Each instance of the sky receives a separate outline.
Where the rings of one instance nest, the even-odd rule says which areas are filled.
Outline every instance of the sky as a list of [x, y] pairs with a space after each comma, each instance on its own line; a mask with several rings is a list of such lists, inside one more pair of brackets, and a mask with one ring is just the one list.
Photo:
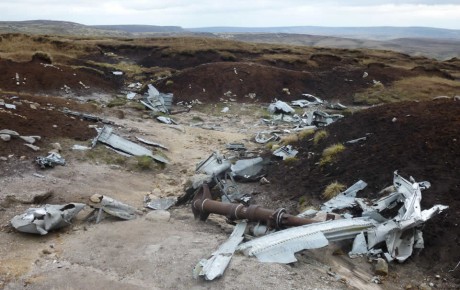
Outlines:
[[0, 0], [0, 21], [43, 20], [54, 20], [69, 21], [89, 25], [114, 24], [140, 24], [170, 26], [181, 26], [185, 28], [220, 26], [260, 27], [299, 26], [328, 26], [332, 27], [369, 26], [420, 26], [456, 29], [460, 29], [460, 0], [445, 1], [413, 0], [392, 1], [376, 0], [344, 0], [340, 1], [324, 0], [229, 0], [223, 1], [217, 0], [95, 0]]

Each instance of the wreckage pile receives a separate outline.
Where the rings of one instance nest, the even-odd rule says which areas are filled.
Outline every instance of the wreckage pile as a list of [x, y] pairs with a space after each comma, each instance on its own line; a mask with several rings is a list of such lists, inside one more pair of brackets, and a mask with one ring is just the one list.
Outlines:
[[[335, 182], [350, 186], [359, 180], [364, 180], [370, 185], [358, 194], [358, 197], [376, 198], [379, 191], [389, 185], [390, 172], [398, 169], [401, 174], [414, 176], [418, 178], [432, 181], [432, 186], [422, 198], [422, 208], [428, 208], [438, 204], [449, 205], [449, 210], [427, 222], [424, 228], [424, 237], [427, 242], [425, 250], [412, 261], [420, 266], [438, 270], [446, 268], [453, 269], [460, 259], [460, 227], [458, 190], [460, 186], [458, 172], [460, 165], [460, 149], [458, 145], [460, 133], [460, 102], [452, 100], [438, 100], [425, 102], [408, 102], [384, 105], [357, 112], [324, 128], [327, 136], [316, 143], [314, 138], [291, 143], [299, 152], [294, 160], [285, 162], [274, 159], [272, 164], [268, 166], [267, 177], [271, 183], [270, 189], [272, 198], [271, 207], [282, 206], [283, 201], [295, 199], [302, 206], [317, 206], [324, 202], [322, 195], [326, 186]], [[325, 149], [334, 144], [342, 144], [344, 149], [333, 162], [320, 165], [322, 154]], [[290, 207], [291, 211], [300, 211], [300, 207]]]

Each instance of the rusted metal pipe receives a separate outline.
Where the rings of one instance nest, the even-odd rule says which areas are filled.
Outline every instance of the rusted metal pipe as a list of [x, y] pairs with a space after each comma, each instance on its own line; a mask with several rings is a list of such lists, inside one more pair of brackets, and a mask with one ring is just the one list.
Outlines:
[[257, 205], [251, 205], [247, 207], [242, 204], [224, 203], [213, 200], [208, 185], [203, 183], [202, 187], [196, 194], [192, 202], [192, 208], [195, 218], [205, 221], [211, 213], [213, 213], [225, 216], [231, 220], [247, 219], [248, 221], [261, 222], [265, 223], [270, 228], [280, 229], [292, 226], [298, 226], [313, 223], [318, 221], [298, 217], [287, 214], [285, 209], [281, 208], [277, 210], [272, 210], [261, 207]]

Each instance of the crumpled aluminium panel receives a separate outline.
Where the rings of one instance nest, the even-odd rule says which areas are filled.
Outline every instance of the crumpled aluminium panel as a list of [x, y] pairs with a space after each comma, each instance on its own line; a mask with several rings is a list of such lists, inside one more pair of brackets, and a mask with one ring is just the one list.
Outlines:
[[71, 224], [71, 220], [84, 208], [85, 204], [77, 203], [70, 203], [65, 205], [52, 205], [48, 204], [40, 208], [30, 208], [23, 214], [15, 216], [11, 221], [11, 225], [17, 230], [21, 232], [45, 235], [51, 230], [54, 230]]
[[57, 153], [53, 152], [48, 155], [49, 156], [43, 157], [37, 157], [36, 160], [37, 163], [42, 169], [48, 167], [53, 167], [56, 165], [60, 165], [64, 166], [66, 163], [65, 159], [61, 157], [62, 156]]
[[253, 240], [240, 245], [237, 250], [241, 251], [248, 256], [256, 256], [260, 262], [292, 263], [297, 261], [294, 255], [298, 251], [323, 247], [328, 245], [329, 241], [335, 241], [352, 238], [361, 232], [366, 230], [374, 226], [375, 222], [369, 219], [361, 218], [347, 219], [332, 220], [295, 227], [273, 233]]

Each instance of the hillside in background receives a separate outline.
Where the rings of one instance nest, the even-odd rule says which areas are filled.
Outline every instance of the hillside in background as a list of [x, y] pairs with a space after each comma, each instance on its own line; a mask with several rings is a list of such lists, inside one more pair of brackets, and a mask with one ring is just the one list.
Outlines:
[[454, 30], [424, 27], [317, 27], [311, 26], [267, 28], [220, 27], [198, 28], [192, 28], [188, 29], [177, 26], [131, 25], [102, 25], [90, 26], [72, 22], [39, 20], [31, 21], [0, 21], [0, 33], [18, 33], [48, 35], [66, 35], [96, 37], [128, 37], [132, 38], [147, 37], [182, 36], [193, 36], [230, 39], [247, 42], [258, 43], [267, 43], [337, 48], [354, 49], [366, 48], [371, 49], [390, 50], [416, 56], [424, 56], [444, 60], [460, 56], [460, 30]]
[[197, 32], [220, 33], [279, 33], [302, 34], [318, 35], [353, 38], [360, 38], [378, 40], [385, 40], [401, 38], [424, 38], [447, 39], [455, 39], [460, 40], [460, 30], [443, 29], [439, 28], [423, 27], [343, 27], [331, 27], [309, 26], [298, 26], [294, 27], [215, 27], [193, 28], [187, 29], [190, 31]]

